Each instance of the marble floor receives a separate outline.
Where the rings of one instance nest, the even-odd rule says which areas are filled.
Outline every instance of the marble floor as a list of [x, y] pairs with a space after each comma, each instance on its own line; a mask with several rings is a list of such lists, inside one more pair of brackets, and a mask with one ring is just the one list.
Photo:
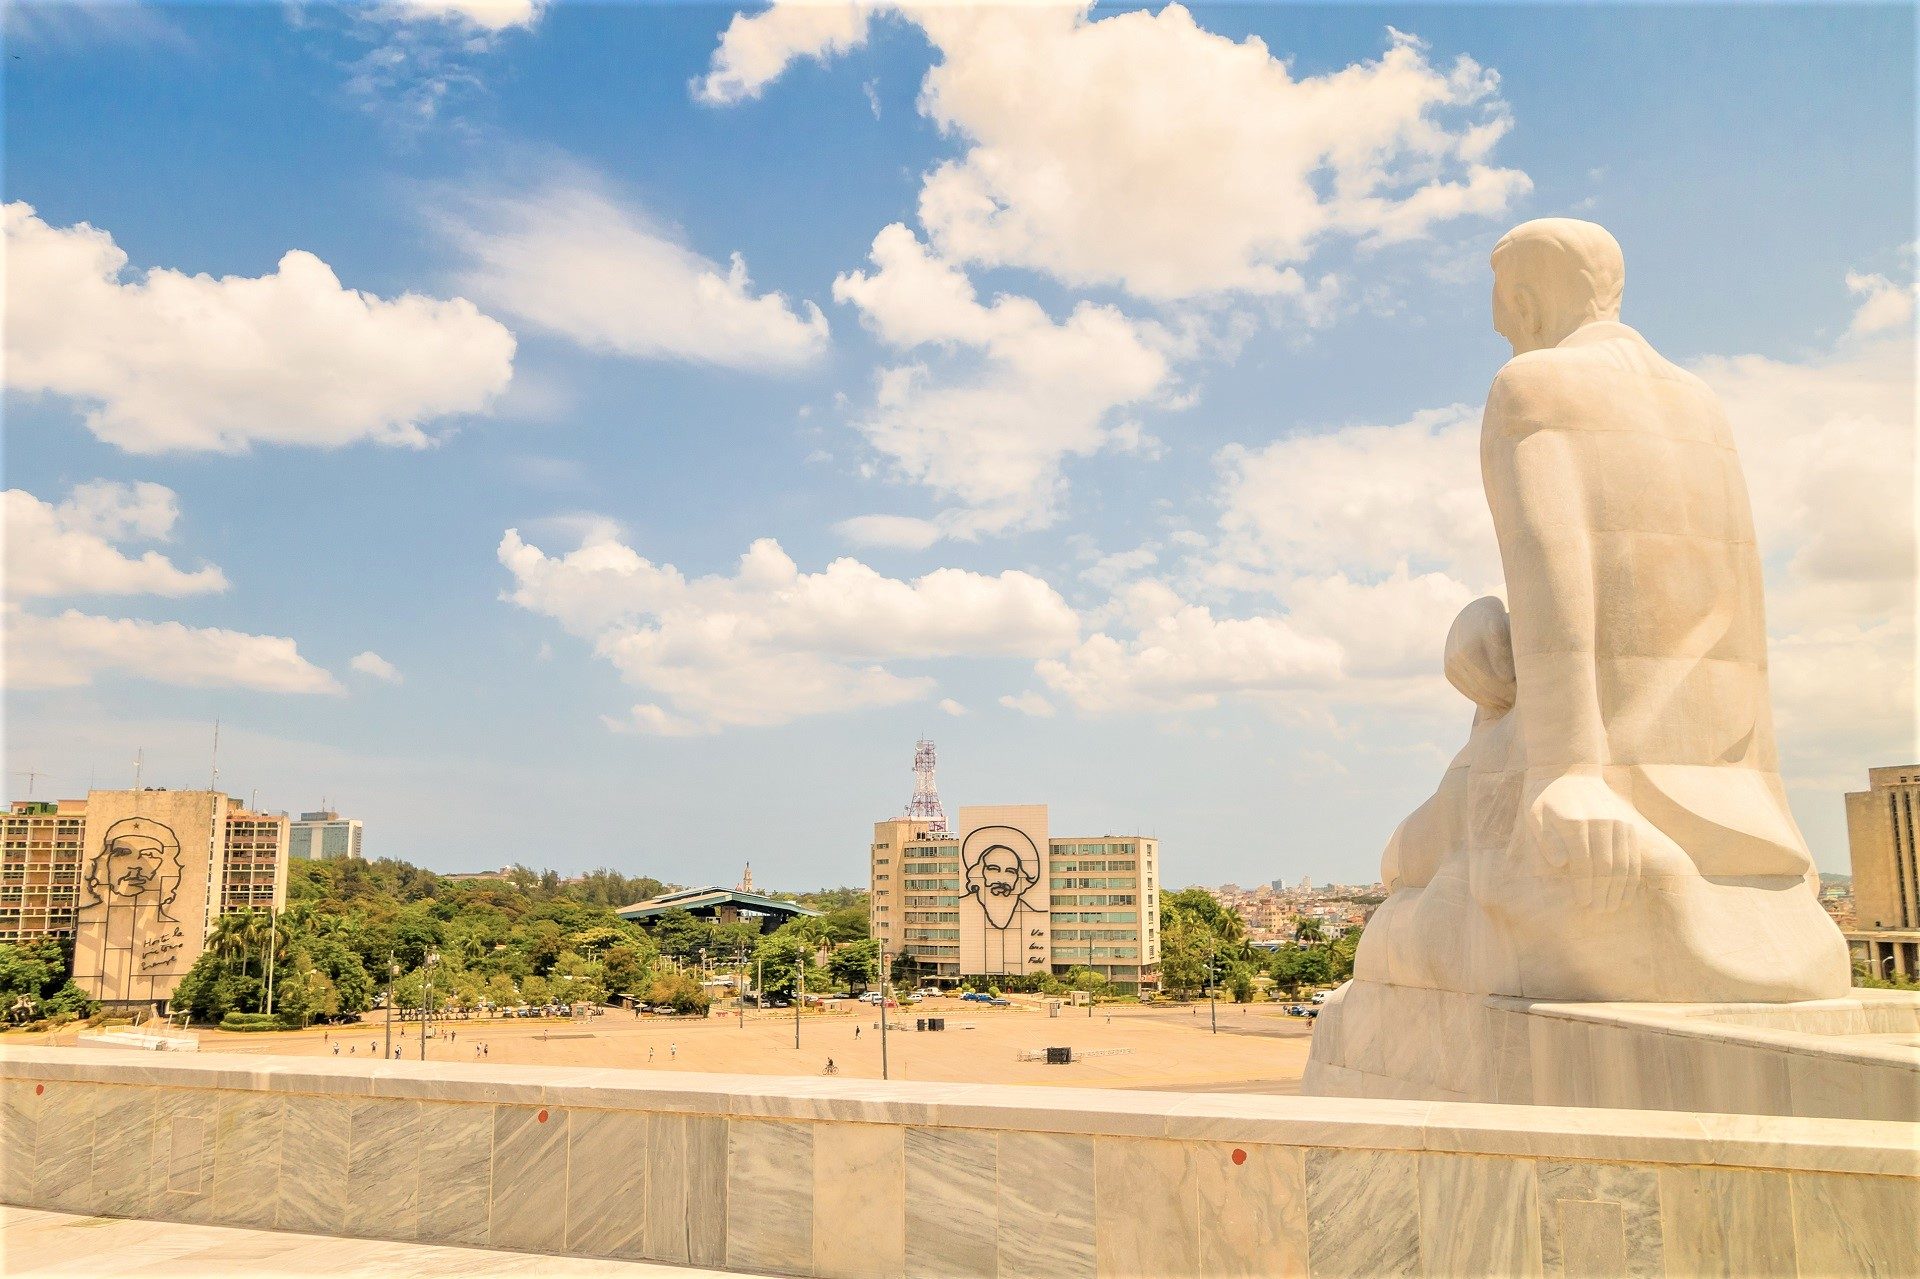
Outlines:
[[10, 1276], [162, 1277], [239, 1276], [537, 1276], [561, 1279], [717, 1279], [722, 1272], [633, 1262], [580, 1259], [503, 1251], [72, 1215], [0, 1205], [0, 1273]]

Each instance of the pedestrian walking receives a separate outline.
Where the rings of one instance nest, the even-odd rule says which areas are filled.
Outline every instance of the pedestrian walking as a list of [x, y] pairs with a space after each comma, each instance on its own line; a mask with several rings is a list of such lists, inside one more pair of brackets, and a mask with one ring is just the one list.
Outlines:
[[337, 1057], [340, 1051], [340, 1047], [338, 1043], [334, 1043], [332, 1046], [332, 1054]]
[[648, 1059], [649, 1063], [653, 1062], [655, 1053], [655, 1048], [649, 1045], [648, 1054]]
[[855, 1025], [855, 1038], [857, 1042], [861, 1034], [861, 1027]]
[[670, 1043], [670, 1059], [677, 1059], [677, 1043]]

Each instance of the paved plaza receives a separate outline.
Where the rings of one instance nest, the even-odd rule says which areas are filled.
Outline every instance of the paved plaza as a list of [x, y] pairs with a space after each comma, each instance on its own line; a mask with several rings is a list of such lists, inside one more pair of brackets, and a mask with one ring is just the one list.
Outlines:
[[[1040, 1001], [1019, 1001], [1005, 1009], [944, 998], [894, 1011], [892, 1027], [911, 1026], [922, 1016], [946, 1017], [943, 1033], [890, 1029], [887, 1043], [891, 1078], [923, 1081], [1294, 1094], [1306, 1064], [1312, 1021], [1287, 1016], [1277, 1005], [1218, 1006], [1219, 1034], [1211, 1033], [1208, 1005], [1099, 1008], [1090, 1019], [1085, 1008], [1062, 1007], [1058, 1017], [1049, 1017]], [[796, 1051], [792, 1012], [749, 1012], [743, 1027], [733, 1011], [704, 1018], [641, 1017], [618, 1012], [592, 1018], [440, 1022], [428, 1044], [428, 1060], [782, 1075], [822, 1075], [829, 1059], [846, 1078], [880, 1078], [881, 1043], [874, 1009], [840, 1000], [840, 1010], [804, 1014]], [[382, 1051], [383, 1023], [373, 1014], [359, 1026], [261, 1034], [197, 1031], [202, 1052], [335, 1056], [377, 1062]], [[395, 1026], [395, 1043], [409, 1060], [419, 1059], [418, 1025]], [[1071, 1047], [1076, 1059], [1068, 1066], [1021, 1059], [1050, 1047]], [[42, 1036], [9, 1035], [8, 1042], [47, 1042]], [[59, 1044], [73, 1040], [72, 1030], [50, 1037]]]

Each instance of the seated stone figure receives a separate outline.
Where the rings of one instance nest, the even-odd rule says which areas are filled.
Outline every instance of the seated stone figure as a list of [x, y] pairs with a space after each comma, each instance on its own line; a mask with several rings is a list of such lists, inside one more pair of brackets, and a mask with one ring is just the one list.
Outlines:
[[1507, 581], [1509, 628], [1497, 623], [1491, 600], [1470, 605], [1449, 641], [1449, 675], [1479, 706], [1472, 740], [1435, 797], [1401, 827], [1387, 853], [1389, 882], [1399, 885], [1363, 938], [1358, 978], [1397, 985], [1566, 1000], [1781, 1001], [1841, 996], [1851, 984], [1845, 941], [1816, 901], [1817, 876], [1779, 781], [1770, 709], [1760, 567], [1746, 489], [1727, 420], [1711, 390], [1618, 321], [1625, 269], [1614, 238], [1593, 223], [1547, 218], [1512, 230], [1493, 251], [1495, 326], [1515, 349], [1489, 393], [1481, 436], [1482, 473]]

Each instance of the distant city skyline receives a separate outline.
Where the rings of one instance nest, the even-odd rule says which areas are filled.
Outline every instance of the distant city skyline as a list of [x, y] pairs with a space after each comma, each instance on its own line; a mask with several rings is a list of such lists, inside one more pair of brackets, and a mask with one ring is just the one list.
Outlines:
[[[1489, 326], [1487, 252], [1508, 226], [1551, 213], [1603, 221], [1625, 246], [1625, 320], [1719, 391], [1741, 445], [1765, 559], [1782, 776], [1820, 867], [1847, 870], [1845, 794], [1869, 768], [1914, 758], [1914, 11], [1895, 7], [1419, 6], [1398, 16], [1351, 5], [995, 9], [447, 4], [6, 6], [6, 796], [54, 799], [143, 783], [205, 789], [216, 720], [222, 789], [313, 798], [365, 822], [365, 855], [466, 872], [522, 860], [568, 874], [599, 866], [696, 885], [747, 859], [775, 886], [865, 883], [859, 831], [906, 808], [915, 740], [936, 739], [944, 804], [1045, 802], [1058, 830], [1121, 826], [1177, 848], [1174, 884], [1373, 882], [1392, 825], [1432, 790], [1471, 717], [1439, 673], [1440, 644], [1458, 607], [1502, 584], [1476, 468], [1479, 403], [1508, 350]], [[538, 815], [523, 846], [501, 810]]]

